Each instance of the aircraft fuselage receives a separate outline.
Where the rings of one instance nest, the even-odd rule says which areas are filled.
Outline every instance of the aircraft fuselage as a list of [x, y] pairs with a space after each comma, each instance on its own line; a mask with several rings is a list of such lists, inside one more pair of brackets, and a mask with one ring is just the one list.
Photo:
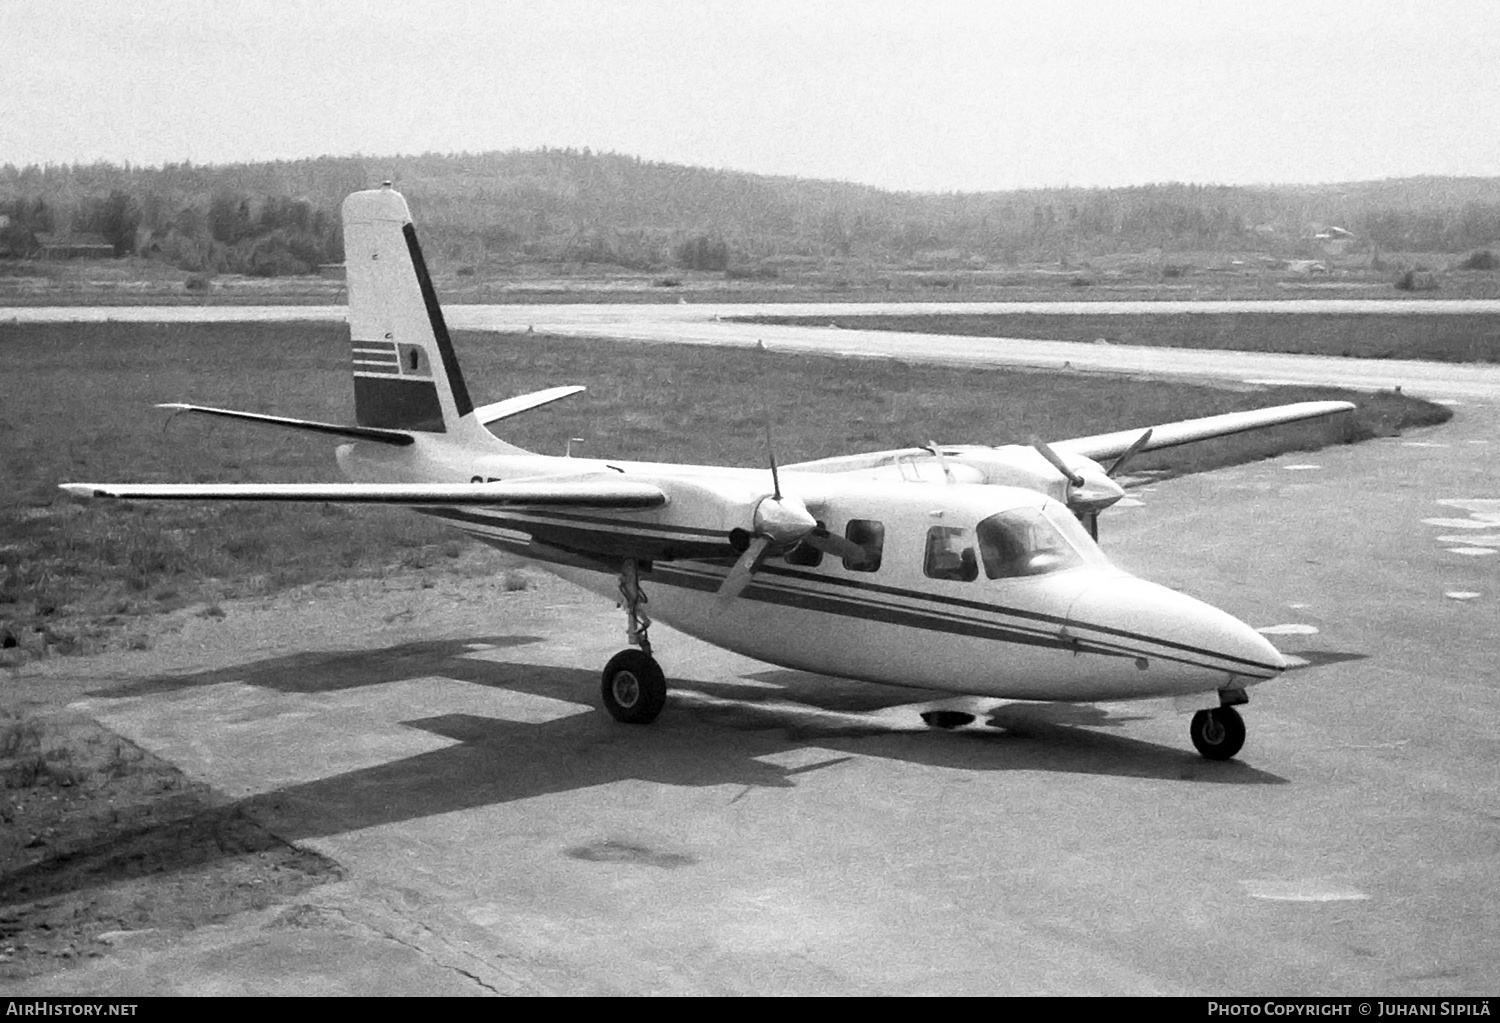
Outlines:
[[[1090, 701], [1135, 699], [1241, 689], [1280, 674], [1285, 661], [1264, 638], [1233, 617], [1206, 604], [1131, 575], [1113, 565], [1060, 504], [1035, 490], [970, 483], [941, 485], [782, 471], [781, 488], [801, 500], [829, 533], [865, 544], [878, 534], [877, 556], [863, 564], [804, 548], [772, 552], [740, 595], [729, 601], [715, 596], [738, 552], [730, 536], [745, 527], [772, 486], [768, 470], [656, 464], [504, 453], [478, 455], [433, 437], [405, 449], [358, 443], [339, 448], [339, 464], [352, 479], [435, 483], [620, 472], [650, 474], [671, 495], [663, 507], [592, 514], [574, 509], [430, 509], [485, 543], [521, 555], [577, 585], [617, 599], [619, 562], [598, 556], [601, 550], [638, 560], [651, 617], [718, 646], [784, 667], [886, 683], [1016, 699]], [[999, 553], [1006, 517], [1021, 516], [1057, 563], [1015, 567]], [[728, 509], [706, 526], [708, 506]]]

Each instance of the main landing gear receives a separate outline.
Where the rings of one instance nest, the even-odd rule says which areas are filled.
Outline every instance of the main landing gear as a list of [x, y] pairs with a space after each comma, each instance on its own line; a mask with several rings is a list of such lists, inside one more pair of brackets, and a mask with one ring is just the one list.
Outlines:
[[1193, 744], [1203, 757], [1212, 760], [1227, 760], [1235, 756], [1241, 749], [1245, 741], [1246, 731], [1243, 719], [1233, 707], [1228, 705], [1208, 710], [1201, 710], [1195, 713], [1190, 724], [1190, 733]]
[[619, 589], [628, 618], [627, 640], [640, 649], [627, 649], [611, 657], [602, 674], [602, 697], [605, 708], [618, 721], [634, 724], [647, 724], [655, 720], [665, 705], [666, 685], [663, 671], [652, 656], [648, 632], [651, 621], [644, 611], [647, 598], [639, 585], [637, 561], [627, 558], [622, 568]]

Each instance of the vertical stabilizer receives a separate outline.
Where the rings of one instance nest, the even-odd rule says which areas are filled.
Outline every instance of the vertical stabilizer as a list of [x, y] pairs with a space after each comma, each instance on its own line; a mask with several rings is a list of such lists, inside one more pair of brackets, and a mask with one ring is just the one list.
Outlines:
[[388, 186], [349, 195], [342, 207], [356, 414], [360, 426], [439, 433], [458, 432], [460, 421], [474, 409], [459, 367], [404, 197]]

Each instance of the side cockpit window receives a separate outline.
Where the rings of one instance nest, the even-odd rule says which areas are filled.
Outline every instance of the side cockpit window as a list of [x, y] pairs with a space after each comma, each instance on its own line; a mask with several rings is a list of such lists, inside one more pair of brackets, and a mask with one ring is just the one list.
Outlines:
[[1064, 536], [1055, 523], [1038, 508], [1019, 508], [991, 516], [980, 523], [976, 530], [979, 553], [987, 578], [996, 579], [1043, 575], [1085, 564], [1085, 558]]
[[881, 566], [885, 528], [882, 522], [875, 520], [854, 519], [849, 521], [845, 533], [845, 538], [862, 548], [863, 558], [847, 556], [843, 558], [843, 565], [845, 569], [858, 572], [875, 572]]
[[978, 563], [969, 530], [960, 527], [936, 526], [928, 530], [924, 560], [924, 573], [929, 578], [964, 582], [976, 580], [978, 573]]

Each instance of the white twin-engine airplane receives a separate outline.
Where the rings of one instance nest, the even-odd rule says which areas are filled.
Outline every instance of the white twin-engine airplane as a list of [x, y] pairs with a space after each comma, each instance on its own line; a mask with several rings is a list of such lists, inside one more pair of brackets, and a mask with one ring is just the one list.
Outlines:
[[752, 469], [537, 455], [502, 441], [488, 429], [493, 423], [584, 389], [564, 386], [477, 407], [469, 397], [403, 196], [387, 187], [350, 195], [343, 205], [356, 427], [182, 404], [162, 407], [349, 438], [336, 452], [349, 483], [200, 485], [64, 484], [72, 494], [134, 499], [251, 500], [398, 504], [445, 519], [487, 544], [531, 559], [558, 576], [623, 603], [631, 645], [603, 669], [602, 703], [619, 722], [650, 723], [663, 709], [668, 688], [647, 636], [651, 614], [691, 636], [784, 667], [868, 681], [1008, 699], [1085, 702], [1174, 696], [1180, 712], [1194, 711], [1190, 738], [1205, 758], [1229, 759], [1242, 748], [1245, 726], [1233, 706], [1247, 702], [1246, 688], [1282, 673], [1286, 661], [1264, 638], [1228, 613], [1114, 567], [1094, 540], [1098, 513], [1124, 495], [1113, 477], [1135, 453], [1351, 409], [1349, 402], [1302, 403], [1045, 444], [914, 448]]

